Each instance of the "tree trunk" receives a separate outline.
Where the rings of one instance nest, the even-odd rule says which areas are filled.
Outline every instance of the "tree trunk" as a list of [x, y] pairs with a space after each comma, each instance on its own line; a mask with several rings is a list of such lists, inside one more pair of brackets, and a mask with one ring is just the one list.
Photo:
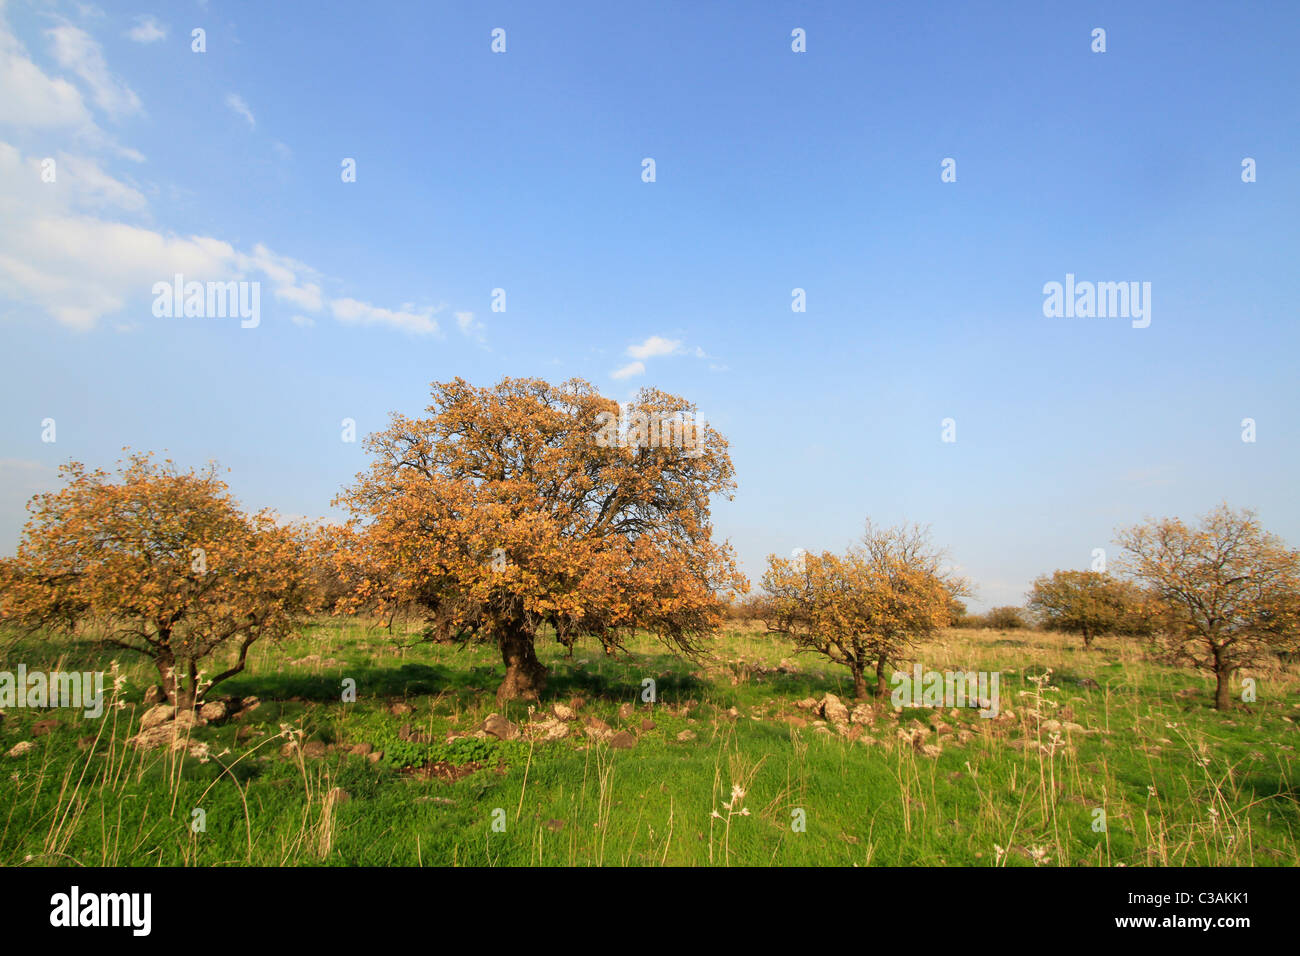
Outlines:
[[886, 674], [887, 660], [883, 655], [877, 659], [876, 672], [876, 677], [877, 681], [876, 690], [876, 696], [881, 699], [890, 697], [889, 686], [889, 682]]
[[536, 657], [533, 634], [521, 628], [509, 630], [501, 637], [500, 646], [506, 669], [505, 677], [497, 691], [497, 701], [499, 705], [511, 700], [537, 700], [545, 686], [547, 670]]
[[855, 698], [860, 701], [865, 700], [868, 696], [867, 686], [864, 673], [865, 667], [862, 663], [855, 663], [851, 668], [854, 684]]
[[154, 662], [161, 679], [161, 683], [167, 702], [175, 707], [179, 711], [192, 709], [194, 705], [194, 693], [193, 686], [185, 687], [180, 667], [169, 653], [155, 657]]
[[1216, 652], [1215, 657], [1216, 691], [1215, 702], [1215, 710], [1225, 711], [1230, 709], [1232, 705], [1231, 696], [1231, 682], [1232, 669], [1220, 657]]
[[1091, 650], [1092, 640], [1092, 635], [1089, 628], [1084, 628], [1083, 631], [1084, 647], [1085, 651]]

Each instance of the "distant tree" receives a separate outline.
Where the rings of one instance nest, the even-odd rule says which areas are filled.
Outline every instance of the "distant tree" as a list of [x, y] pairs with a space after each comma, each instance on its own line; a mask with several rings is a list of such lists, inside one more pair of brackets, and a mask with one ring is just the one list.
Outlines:
[[[180, 472], [169, 460], [158, 466], [149, 455], [136, 454], [123, 463], [117, 479], [73, 461], [61, 468], [67, 486], [56, 492], [37, 496], [28, 506], [32, 513], [15, 556], [3, 562], [0, 617], [33, 628], [84, 628], [91, 638], [148, 657], [155, 665], [168, 700], [182, 708], [195, 707], [213, 687], [245, 669], [249, 649], [258, 640], [279, 638], [295, 630], [314, 606], [308, 569], [312, 535], [307, 529], [279, 524], [272, 513], [243, 514], [212, 466], [202, 472]], [[234, 654], [231, 666], [205, 677], [200, 669], [206, 661]]]
[[1142, 627], [1142, 595], [1133, 584], [1107, 573], [1087, 570], [1058, 570], [1049, 575], [1044, 575], [1035, 580], [1029, 593], [1027, 606], [1044, 628], [1083, 636], [1085, 650], [1091, 649], [1094, 638], [1119, 633], [1132, 633]]
[[1261, 662], [1281, 650], [1296, 649], [1300, 627], [1300, 551], [1289, 549], [1279, 537], [1263, 530], [1253, 510], [1234, 511], [1224, 504], [1202, 518], [1198, 527], [1189, 527], [1177, 518], [1153, 519], [1118, 532], [1125, 551], [1120, 567], [1148, 587], [1161, 602], [1162, 622], [1154, 638], [1168, 657], [1214, 674], [1216, 681], [1215, 708], [1226, 711], [1231, 705], [1230, 679], [1240, 668]]
[[942, 569], [943, 554], [930, 547], [928, 531], [915, 525], [881, 529], [868, 522], [862, 545], [842, 555], [805, 553], [796, 559], [770, 555], [763, 585], [768, 594], [765, 609], [768, 630], [791, 639], [799, 649], [815, 652], [850, 669], [856, 698], [863, 699], [868, 695], [866, 674], [874, 666], [877, 697], [888, 697], [891, 664], [901, 664], [918, 640], [951, 623], [955, 598], [967, 592], [965, 583]]
[[1001, 606], [993, 608], [983, 616], [984, 626], [993, 629], [1003, 630], [1022, 629], [1027, 625], [1021, 609], [1013, 606]]
[[626, 410], [579, 379], [556, 386], [538, 379], [505, 379], [492, 388], [476, 388], [460, 379], [432, 385], [432, 401], [422, 419], [395, 415], [389, 428], [367, 439], [374, 463], [338, 500], [350, 509], [366, 572], [352, 600], [387, 607], [415, 605], [427, 615], [427, 640], [496, 643], [506, 666], [497, 700], [536, 699], [545, 687], [546, 672], [534, 649], [539, 630], [548, 625], [566, 648], [582, 637], [593, 637], [612, 652], [633, 629], [647, 629], [670, 646], [692, 653], [721, 623], [727, 592], [747, 590], [728, 545], [713, 541], [709, 499], [736, 486], [725, 439], [694, 416], [695, 408], [683, 399], [645, 388]]

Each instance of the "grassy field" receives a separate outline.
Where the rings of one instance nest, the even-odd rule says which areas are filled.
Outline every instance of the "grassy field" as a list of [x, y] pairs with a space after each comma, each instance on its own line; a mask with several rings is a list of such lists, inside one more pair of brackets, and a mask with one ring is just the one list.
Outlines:
[[[755, 628], [732, 628], [698, 662], [677, 658], [646, 637], [616, 659], [582, 646], [570, 659], [550, 640], [539, 651], [552, 672], [546, 698], [535, 710], [513, 704], [502, 714], [522, 732], [515, 740], [482, 735], [502, 672], [495, 650], [399, 645], [386, 631], [334, 619], [284, 645], [256, 647], [248, 671], [216, 692], [261, 700], [237, 719], [194, 727], [178, 747], [143, 750], [127, 742], [148, 708], [141, 698], [156, 676], [147, 662], [122, 659], [121, 706], [92, 721], [77, 711], [10, 708], [0, 723], [0, 750], [30, 740], [25, 754], [0, 757], [0, 864], [8, 865], [1048, 865], [1295, 865], [1299, 863], [1296, 758], [1299, 679], [1294, 670], [1257, 673], [1259, 701], [1225, 714], [1213, 712], [1208, 680], [1149, 662], [1137, 644], [1107, 640], [1089, 654], [1067, 636], [1023, 631], [946, 631], [917, 655], [924, 668], [1000, 671], [1000, 718], [983, 720], [970, 710], [872, 708], [848, 724], [823, 721], [805, 702], [833, 692], [853, 708], [847, 671], [791, 650]], [[109, 669], [112, 655], [87, 643], [8, 634], [1, 642], [0, 670]], [[640, 700], [644, 678], [656, 681], [657, 704]], [[356, 681], [356, 703], [340, 701], [345, 677]], [[554, 719], [554, 704], [575, 708], [574, 720]]]

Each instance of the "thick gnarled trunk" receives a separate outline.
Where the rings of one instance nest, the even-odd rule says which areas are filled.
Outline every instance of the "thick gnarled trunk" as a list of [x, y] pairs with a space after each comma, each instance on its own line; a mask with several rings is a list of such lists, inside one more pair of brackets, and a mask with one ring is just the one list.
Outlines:
[[497, 701], [499, 705], [511, 700], [538, 700], [545, 686], [547, 671], [535, 655], [534, 634], [518, 627], [507, 632], [500, 638], [500, 646], [506, 670], [505, 677], [497, 691]]

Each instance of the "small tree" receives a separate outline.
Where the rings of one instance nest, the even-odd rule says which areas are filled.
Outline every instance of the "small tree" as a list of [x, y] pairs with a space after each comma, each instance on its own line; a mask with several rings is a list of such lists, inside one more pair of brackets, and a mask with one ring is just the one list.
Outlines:
[[[170, 461], [158, 466], [149, 455], [133, 455], [119, 470], [119, 479], [72, 461], [61, 469], [67, 484], [61, 491], [37, 496], [28, 506], [32, 513], [15, 557], [4, 561], [0, 616], [32, 628], [84, 627], [93, 639], [149, 657], [156, 667], [168, 700], [181, 708], [194, 708], [211, 688], [245, 669], [249, 649], [256, 641], [290, 634], [311, 607], [306, 557], [309, 546], [304, 529], [278, 525], [271, 513], [243, 514], [212, 466], [201, 472], [180, 473]], [[199, 669], [206, 660], [230, 652], [236, 657], [229, 667], [203, 680]]]
[[1135, 585], [1104, 572], [1081, 570], [1057, 570], [1049, 576], [1044, 575], [1035, 580], [1029, 593], [1027, 605], [1044, 628], [1082, 636], [1085, 650], [1089, 650], [1095, 638], [1116, 633], [1132, 633], [1141, 626], [1141, 596]]
[[915, 525], [881, 530], [868, 522], [862, 547], [842, 555], [806, 553], [796, 560], [770, 555], [763, 585], [769, 596], [765, 604], [768, 630], [791, 639], [800, 649], [815, 652], [849, 668], [858, 700], [868, 697], [867, 671], [874, 666], [877, 697], [889, 696], [889, 665], [901, 663], [918, 640], [951, 622], [955, 599], [966, 593], [965, 583], [941, 570], [942, 554], [931, 549], [927, 531]]
[[1001, 630], [1011, 630], [1024, 628], [1026, 624], [1021, 608], [1012, 606], [1001, 606], [990, 609], [983, 617], [983, 624], [986, 628]]
[[1215, 709], [1226, 710], [1231, 706], [1230, 681], [1236, 671], [1296, 645], [1300, 615], [1300, 552], [1286, 547], [1280, 538], [1263, 530], [1252, 510], [1233, 511], [1225, 503], [1202, 518], [1199, 527], [1188, 527], [1178, 519], [1156, 519], [1119, 531], [1119, 541], [1126, 550], [1121, 567], [1148, 587], [1161, 602], [1162, 620], [1154, 638], [1168, 657], [1214, 674], [1216, 680]]
[[690, 652], [721, 623], [726, 591], [748, 589], [728, 546], [712, 540], [709, 497], [735, 488], [726, 440], [694, 417], [694, 407], [682, 399], [645, 388], [627, 411], [579, 379], [556, 386], [537, 379], [506, 379], [493, 388], [476, 388], [458, 379], [433, 385], [432, 403], [422, 419], [394, 415], [391, 427], [367, 439], [374, 465], [338, 499], [351, 510], [367, 571], [353, 599], [393, 607], [412, 603], [425, 611], [429, 641], [489, 641], [498, 645], [506, 668], [497, 701], [539, 697], [547, 675], [534, 650], [539, 629], [548, 625], [567, 648], [586, 635], [613, 651], [634, 628], [648, 629], [670, 646]]

